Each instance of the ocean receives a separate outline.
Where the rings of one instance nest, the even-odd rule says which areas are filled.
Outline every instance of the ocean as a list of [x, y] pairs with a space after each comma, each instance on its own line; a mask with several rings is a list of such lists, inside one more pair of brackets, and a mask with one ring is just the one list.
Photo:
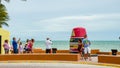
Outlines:
[[[93, 49], [98, 49], [103, 52], [111, 52], [111, 49], [118, 49], [116, 50], [120, 51], [120, 41], [91, 41], [91, 45], [90, 48]], [[69, 45], [70, 47], [69, 43], [70, 45], [69, 41], [53, 41], [52, 49], [53, 48], [57, 48], [59, 50], [69, 50]], [[45, 41], [35, 41], [34, 46], [32, 47], [37, 48], [41, 48], [41, 49], [45, 50]], [[24, 41], [24, 43], [25, 43], [25, 42]]]

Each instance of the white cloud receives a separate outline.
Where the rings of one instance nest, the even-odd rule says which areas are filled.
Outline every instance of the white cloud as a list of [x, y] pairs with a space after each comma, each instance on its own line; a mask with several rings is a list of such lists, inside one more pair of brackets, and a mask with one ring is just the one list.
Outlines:
[[75, 27], [81, 26], [86, 28], [86, 29], [91, 32], [104, 31], [117, 30], [119, 29], [120, 31], [119, 25], [120, 25], [119, 21], [120, 23], [120, 14], [96, 14], [96, 15], [80, 16], [67, 16], [54, 18], [46, 19], [35, 22], [32, 23], [32, 21], [30, 24], [26, 24], [23, 22], [24, 23], [19, 22], [16, 24], [12, 23], [14, 24], [10, 26], [16, 26], [14, 27], [10, 27], [9, 29], [12, 33], [19, 32], [71, 32], [71, 30]]
[[40, 22], [53, 22], [57, 21], [70, 20], [96, 20], [100, 19], [98, 20], [103, 19], [112, 19], [110, 18], [115, 19], [119, 19], [120, 15], [120, 13], [116, 14], [99, 14], [95, 15], [81, 16], [67, 16], [54, 18], [47, 19], [39, 21]]
[[[86, 28], [91, 31], [103, 31], [113, 29], [118, 29], [120, 24], [119, 21], [120, 23], [120, 14], [100, 14], [96, 15], [82, 16], [67, 16], [55, 18], [48, 19], [37, 21], [39, 22], [34, 23], [34, 25], [38, 25], [36, 26], [40, 28], [39, 31], [49, 31], [47, 32], [52, 31], [50, 32], [54, 31], [52, 32], [57, 31], [69, 31], [74, 27], [78, 26], [82, 26]], [[114, 24], [118, 24], [119, 25], [114, 25]], [[116, 21], [117, 19], [117, 23]]]

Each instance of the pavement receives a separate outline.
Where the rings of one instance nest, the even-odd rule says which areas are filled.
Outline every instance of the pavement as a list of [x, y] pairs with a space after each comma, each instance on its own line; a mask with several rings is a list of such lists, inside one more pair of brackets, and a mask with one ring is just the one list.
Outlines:
[[81, 64], [77, 64], [63, 63], [10, 63], [4, 64], [6, 63], [1, 63], [0, 66], [0, 68], [111, 68], [113, 67], [103, 66], [93, 65]]
[[120, 65], [110, 64], [102, 63], [98, 63], [98, 62], [97, 58], [99, 57], [92, 57], [92, 60], [91, 61], [87, 60], [88, 61], [83, 60], [75, 61], [44, 61], [40, 60], [42, 61], [38, 60], [39, 61], [35, 60], [26, 60], [28, 61], [24, 60], [19, 61], [21, 60], [7, 61], [0, 61], [0, 68], [120, 68]]

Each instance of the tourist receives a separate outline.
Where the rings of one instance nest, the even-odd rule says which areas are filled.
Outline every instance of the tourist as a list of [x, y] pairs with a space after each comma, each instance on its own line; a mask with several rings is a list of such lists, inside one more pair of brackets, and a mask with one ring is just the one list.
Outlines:
[[82, 39], [79, 39], [78, 42], [78, 50], [83, 60], [84, 50], [84, 46], [82, 42]]
[[23, 47], [22, 42], [20, 42], [19, 47], [19, 53], [22, 54], [23, 52]]
[[91, 43], [87, 38], [87, 35], [85, 35], [83, 40], [84, 50], [84, 56], [85, 60], [89, 57], [90, 62], [91, 61], [91, 57], [90, 53], [91, 53], [90, 47]]
[[13, 44], [13, 50], [14, 54], [17, 54], [18, 53], [18, 49], [17, 46], [18, 48], [18, 43], [20, 40], [20, 38], [17, 42], [16, 39], [17, 38], [13, 37], [12, 46]]
[[9, 47], [10, 49], [8, 42], [8, 40], [5, 40], [3, 45], [5, 52], [5, 54], [8, 54], [9, 52]]
[[51, 53], [51, 48], [52, 40], [51, 42], [50, 38], [46, 38], [45, 45], [46, 43], [46, 53]]
[[30, 39], [32, 40], [29, 40], [27, 47], [29, 52], [30, 54], [30, 52], [33, 53], [32, 49], [33, 51], [34, 39]]
[[28, 51], [28, 45], [29, 39], [27, 39], [24, 47], [24, 53], [27, 53]]
[[11, 54], [15, 53], [13, 51], [13, 46], [10, 46], [9, 51], [10, 49]]

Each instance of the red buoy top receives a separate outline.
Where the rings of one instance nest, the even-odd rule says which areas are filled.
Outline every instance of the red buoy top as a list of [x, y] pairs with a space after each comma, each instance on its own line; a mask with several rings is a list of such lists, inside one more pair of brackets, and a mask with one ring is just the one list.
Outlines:
[[77, 28], [73, 28], [71, 37], [74, 38], [72, 37], [78, 38], [76, 37], [80, 38], [83, 38], [86, 34], [86, 29], [82, 27], [75, 27]]

